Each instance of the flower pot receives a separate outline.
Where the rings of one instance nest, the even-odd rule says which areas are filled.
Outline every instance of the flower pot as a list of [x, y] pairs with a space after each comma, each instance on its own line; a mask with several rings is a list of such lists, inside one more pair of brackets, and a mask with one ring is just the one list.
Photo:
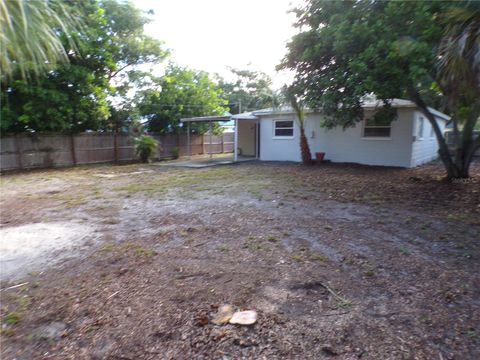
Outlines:
[[324, 160], [325, 154], [324, 152], [317, 152], [315, 153], [317, 162], [322, 162]]

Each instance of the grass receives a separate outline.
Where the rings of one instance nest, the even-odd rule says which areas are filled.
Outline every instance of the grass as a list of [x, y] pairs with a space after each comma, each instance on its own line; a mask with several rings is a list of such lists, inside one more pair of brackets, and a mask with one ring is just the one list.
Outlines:
[[276, 236], [272, 235], [268, 235], [267, 237], [267, 241], [274, 243], [278, 242], [279, 240]]
[[131, 242], [121, 244], [109, 243], [105, 244], [99, 249], [104, 252], [108, 252], [119, 251], [127, 253], [132, 253], [140, 257], [152, 257], [158, 254], [156, 251], [152, 249], [145, 248], [139, 244]]
[[219, 245], [217, 248], [218, 251], [225, 252], [229, 251], [230, 249], [228, 245], [222, 244], [223, 245]]
[[400, 253], [404, 255], [410, 255], [411, 253], [411, 252], [408, 248], [404, 247], [401, 247], [400, 249]]
[[21, 320], [22, 318], [20, 313], [14, 311], [10, 311], [12, 312], [7, 313], [4, 318], [4, 322], [6, 325], [10, 325], [10, 326], [18, 324]]

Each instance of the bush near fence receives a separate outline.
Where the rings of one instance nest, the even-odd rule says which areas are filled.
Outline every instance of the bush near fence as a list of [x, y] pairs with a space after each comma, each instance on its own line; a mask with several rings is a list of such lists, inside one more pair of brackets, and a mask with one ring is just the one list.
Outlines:
[[[107, 132], [92, 132], [72, 135], [56, 134], [24, 134], [0, 138], [0, 171], [8, 170], [72, 166], [79, 164], [87, 164], [113, 162], [124, 162], [137, 160], [134, 150], [134, 142], [132, 137], [126, 134]], [[217, 136], [190, 134], [190, 154], [195, 155], [215, 153], [233, 153], [233, 132]], [[178, 148], [180, 156], [185, 156], [189, 155], [187, 135], [151, 135], [160, 142], [154, 157], [158, 160], [172, 157], [172, 149]]]

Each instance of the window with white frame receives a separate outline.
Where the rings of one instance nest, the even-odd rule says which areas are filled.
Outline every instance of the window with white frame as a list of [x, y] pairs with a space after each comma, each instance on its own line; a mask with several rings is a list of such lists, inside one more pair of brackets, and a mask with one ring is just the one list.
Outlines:
[[366, 138], [390, 138], [391, 134], [391, 121], [387, 119], [377, 119], [374, 117], [365, 119], [364, 124], [364, 129], [363, 136]]
[[419, 117], [418, 119], [417, 136], [418, 139], [423, 139], [424, 127], [424, 119], [423, 117]]
[[274, 137], [279, 138], [292, 138], [294, 134], [294, 122], [291, 120], [274, 120]]

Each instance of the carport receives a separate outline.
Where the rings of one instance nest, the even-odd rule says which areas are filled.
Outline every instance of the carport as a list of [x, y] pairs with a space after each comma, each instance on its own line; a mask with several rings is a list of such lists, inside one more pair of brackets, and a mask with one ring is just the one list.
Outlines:
[[209, 162], [203, 161], [195, 161], [185, 162], [188, 167], [187, 162], [192, 167], [200, 167], [218, 164], [232, 163], [233, 162], [254, 160], [259, 158], [259, 122], [257, 117], [250, 113], [244, 113], [235, 115], [211, 116], [183, 118], [180, 121], [187, 126], [187, 151], [189, 159], [192, 157], [191, 148], [191, 143], [190, 139], [191, 131], [191, 124], [201, 122], [209, 124], [209, 128], [210, 144], [212, 144], [212, 126], [214, 122], [226, 122], [234, 120], [234, 131], [233, 158], [230, 160], [225, 157], [221, 158], [215, 158], [210, 148], [209, 154]]

